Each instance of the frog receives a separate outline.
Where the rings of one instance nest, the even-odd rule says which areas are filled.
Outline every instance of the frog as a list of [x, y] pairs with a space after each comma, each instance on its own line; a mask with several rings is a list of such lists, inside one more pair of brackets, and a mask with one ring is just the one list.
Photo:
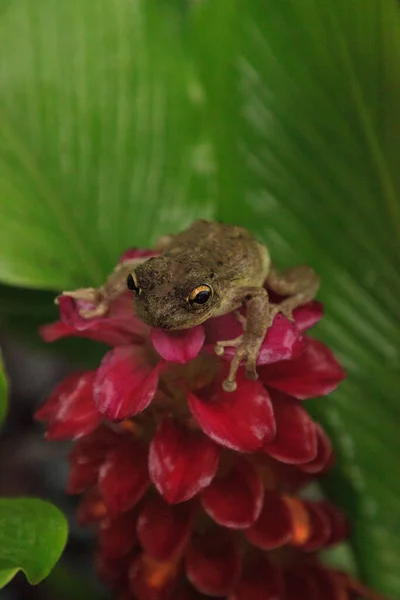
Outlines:
[[[235, 351], [227, 376], [222, 385], [225, 392], [233, 392], [237, 389], [236, 378], [239, 367], [244, 364], [247, 379], [257, 380], [257, 359], [266, 334], [276, 315], [280, 313], [293, 322], [293, 311], [298, 307], [306, 304], [315, 298], [320, 286], [320, 278], [310, 266], [295, 266], [279, 272], [272, 262], [268, 248], [245, 227], [201, 219], [196, 221], [182, 232], [163, 236], [155, 246], [157, 254], [149, 258], [128, 260], [118, 265], [102, 288], [90, 288], [64, 293], [93, 303], [94, 309], [81, 309], [81, 317], [86, 318], [105, 315], [110, 302], [127, 288], [132, 292], [135, 311], [139, 319], [148, 325], [168, 331], [177, 331], [195, 327], [210, 319], [233, 312], [243, 326], [243, 333], [232, 339], [219, 340], [215, 345], [215, 354], [223, 357], [226, 347], [233, 347]], [[267, 288], [283, 299], [278, 302], [271, 302]]]

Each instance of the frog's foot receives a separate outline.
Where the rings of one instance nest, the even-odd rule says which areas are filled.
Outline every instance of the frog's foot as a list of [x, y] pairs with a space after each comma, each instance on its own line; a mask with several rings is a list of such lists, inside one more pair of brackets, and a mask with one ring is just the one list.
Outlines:
[[102, 298], [94, 308], [90, 309], [79, 309], [79, 313], [83, 318], [88, 319], [97, 318], [102, 317], [106, 315], [109, 309], [109, 303], [106, 298]]
[[278, 304], [270, 304], [270, 310], [269, 315], [271, 324], [276, 315], [279, 313], [283, 314], [289, 321], [294, 323], [295, 321], [293, 314], [293, 310], [297, 305], [289, 301], [291, 300], [290, 298], [287, 300], [285, 300]]
[[244, 334], [232, 340], [217, 342], [215, 349], [217, 355], [222, 356], [226, 346], [235, 347], [237, 348], [234, 356], [231, 362], [228, 377], [223, 383], [223, 387], [224, 391], [229, 392], [235, 391], [237, 386], [236, 381], [236, 374], [242, 361], [245, 361], [246, 373], [247, 378], [255, 381], [258, 377], [256, 369], [256, 363], [260, 345], [253, 342], [246, 341]]
[[219, 356], [223, 356], [225, 347], [238, 347], [241, 343], [243, 340], [244, 335], [241, 335], [236, 338], [231, 340], [219, 341], [215, 344], [215, 350], [214, 348], [215, 353]]
[[[83, 288], [73, 291], [65, 291], [62, 295], [70, 297], [78, 301], [80, 300], [92, 304], [92, 307], [86, 307], [78, 308], [78, 312], [81, 317], [85, 319], [89, 319], [104, 316], [108, 311], [109, 307], [109, 303], [107, 299], [100, 288]], [[56, 298], [56, 303], [58, 303], [58, 298]]]
[[[238, 347], [242, 343], [244, 335], [242, 334], [236, 338], [229, 340], [220, 341], [216, 342], [215, 347], [215, 353], [219, 356], [223, 356], [225, 347]], [[246, 331], [247, 321], [246, 317], [241, 314], [239, 310], [235, 310], [234, 315], [235, 317], [242, 326], [244, 331]]]
[[224, 391], [229, 392], [235, 391], [237, 387], [236, 380], [236, 374], [241, 363], [243, 360], [245, 363], [246, 373], [246, 377], [252, 380], [256, 380], [258, 376], [256, 369], [256, 363], [259, 351], [259, 344], [250, 343], [243, 340], [237, 347], [236, 353], [231, 362], [228, 377], [223, 383], [223, 387]]

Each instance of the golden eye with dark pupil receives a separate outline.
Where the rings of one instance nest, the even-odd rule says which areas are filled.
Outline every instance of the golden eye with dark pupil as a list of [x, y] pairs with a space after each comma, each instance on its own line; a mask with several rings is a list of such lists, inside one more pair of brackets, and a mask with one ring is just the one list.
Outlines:
[[135, 274], [129, 274], [127, 277], [127, 286], [129, 290], [133, 291], [136, 295], [140, 295], [141, 290], [140, 286], [138, 284], [137, 279]]
[[188, 297], [188, 301], [192, 307], [198, 307], [207, 303], [212, 296], [212, 290], [209, 286], [204, 284], [199, 286], [192, 291]]

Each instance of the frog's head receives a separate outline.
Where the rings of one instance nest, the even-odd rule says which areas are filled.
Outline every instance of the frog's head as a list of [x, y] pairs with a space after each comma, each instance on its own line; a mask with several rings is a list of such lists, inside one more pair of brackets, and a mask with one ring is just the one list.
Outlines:
[[173, 330], [191, 328], [203, 322], [213, 315], [220, 302], [219, 296], [214, 278], [214, 274], [210, 272], [210, 268], [198, 262], [188, 265], [186, 260], [181, 260], [177, 257], [171, 257], [165, 256], [154, 257], [139, 265], [127, 278], [127, 287], [134, 292], [134, 301], [136, 313], [141, 320], [154, 327]]

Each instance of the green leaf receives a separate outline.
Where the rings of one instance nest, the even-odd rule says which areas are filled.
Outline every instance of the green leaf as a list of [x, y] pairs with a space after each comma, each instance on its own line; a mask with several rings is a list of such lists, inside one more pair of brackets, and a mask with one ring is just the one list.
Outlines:
[[0, 500], [0, 588], [5, 586], [19, 570], [23, 571], [31, 584], [37, 584], [48, 575], [60, 556], [67, 540], [67, 523], [61, 512], [51, 504], [37, 499], [4, 499]]
[[397, 0], [265, 0], [189, 3], [184, 21], [177, 3], [137, 0], [35, 0], [16, 0], [0, 5], [0, 65], [1, 97], [0, 128], [0, 281], [48, 289], [99, 283], [126, 246], [152, 244], [158, 236], [184, 227], [196, 217], [215, 217], [247, 226], [269, 245], [274, 260], [281, 267], [303, 262], [312, 264], [323, 277], [322, 297], [327, 314], [317, 333], [335, 349], [348, 371], [348, 380], [334, 396], [309, 404], [332, 435], [339, 455], [338, 468], [325, 484], [332, 498], [347, 508], [353, 526], [352, 543], [363, 579], [390, 595], [400, 596], [400, 520], [398, 467], [400, 444], [398, 433], [400, 274], [399, 268], [400, 198], [400, 20]]
[[9, 583], [18, 572], [18, 568], [14, 569], [10, 568], [3, 568], [5, 569], [0, 569], [0, 589], [4, 587]]
[[6, 283], [53, 289], [100, 284], [115, 264], [120, 253], [132, 245], [149, 246], [159, 236], [188, 224], [197, 216], [213, 216], [210, 173], [213, 168], [211, 149], [203, 132], [204, 111], [201, 93], [181, 47], [174, 15], [165, 3], [140, 0], [96, 1], [82, 0], [16, 0], [5, 5], [0, 15], [0, 217], [2, 230], [0, 238], [0, 279]]
[[7, 400], [8, 386], [6, 376], [4, 370], [2, 359], [0, 353], [0, 426], [1, 426], [5, 418], [7, 410]]
[[400, 28], [399, 3], [393, 0], [280, 1], [276, 0], [220, 3], [207, 0], [194, 6], [189, 38], [209, 101], [210, 128], [218, 161], [218, 216], [223, 220], [241, 223], [254, 230], [268, 245], [274, 260], [283, 267], [304, 262], [312, 264], [324, 279], [320, 297], [326, 305], [326, 316], [317, 333], [335, 349], [348, 371], [348, 379], [332, 397], [311, 402], [315, 414], [325, 423], [339, 452], [338, 468], [325, 483], [331, 497], [347, 509], [352, 525], [352, 541], [363, 580], [397, 598], [400, 594], [400, 516], [398, 468], [400, 453], [398, 388], [400, 381], [399, 333], [400, 297], [399, 245], [400, 223], [400, 111]]

